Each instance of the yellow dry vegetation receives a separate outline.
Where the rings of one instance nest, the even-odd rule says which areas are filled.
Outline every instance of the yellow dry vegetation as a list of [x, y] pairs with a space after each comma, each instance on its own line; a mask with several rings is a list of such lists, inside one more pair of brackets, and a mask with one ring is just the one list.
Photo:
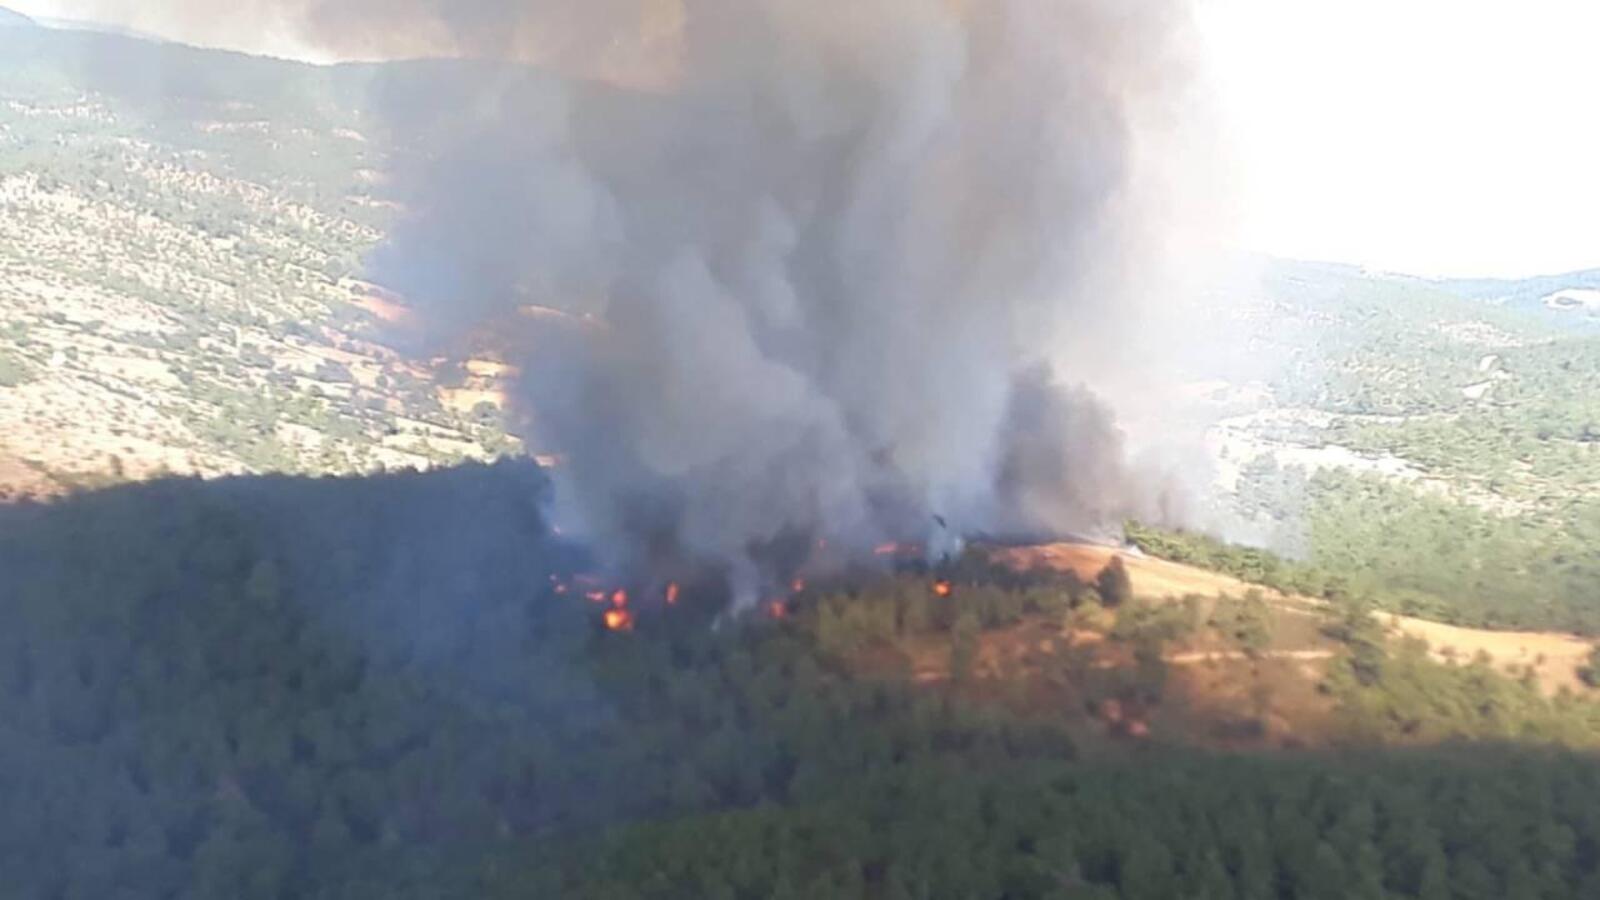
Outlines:
[[[1008, 548], [996, 552], [996, 559], [1020, 569], [1043, 568], [1075, 572], [1081, 580], [1091, 583], [1113, 558], [1121, 557], [1129, 573], [1136, 595], [1157, 599], [1195, 594], [1211, 596], [1221, 593], [1240, 595], [1255, 587], [1233, 577], [1107, 546], [1071, 543], [1056, 543], [1043, 545]], [[1271, 596], [1277, 592], [1261, 589]]]
[[1498, 667], [1520, 673], [1531, 667], [1542, 687], [1551, 694], [1564, 688], [1574, 691], [1589, 690], [1578, 676], [1578, 670], [1585, 665], [1594, 646], [1592, 642], [1576, 635], [1551, 632], [1513, 632], [1466, 628], [1404, 616], [1382, 615], [1382, 620], [1397, 631], [1425, 641], [1436, 658], [1468, 661], [1481, 652], [1490, 657]]
[[[1454, 626], [1412, 617], [1383, 614], [1380, 618], [1394, 633], [1424, 640], [1436, 659], [1467, 662], [1482, 652], [1501, 670], [1519, 677], [1531, 669], [1544, 692], [1553, 694], [1564, 688], [1574, 691], [1588, 690], [1577, 673], [1586, 662], [1595, 644], [1580, 636], [1556, 632], [1508, 632]], [[1153, 599], [1199, 594], [1209, 596], [1224, 594], [1239, 596], [1252, 589], [1260, 591], [1280, 609], [1298, 607], [1304, 609], [1324, 606], [1323, 601], [1301, 596], [1291, 596], [1215, 572], [1105, 546], [1069, 543], [998, 549], [995, 558], [1019, 568], [1050, 568], [1074, 573], [1090, 583], [1114, 557], [1121, 557], [1130, 575], [1135, 595]]]

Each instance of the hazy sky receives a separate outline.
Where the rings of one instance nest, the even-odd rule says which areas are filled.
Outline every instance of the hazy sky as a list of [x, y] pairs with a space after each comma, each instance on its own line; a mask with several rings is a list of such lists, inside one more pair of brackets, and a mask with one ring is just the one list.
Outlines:
[[1235, 159], [1246, 245], [1285, 255], [1345, 261], [1422, 274], [1534, 274], [1600, 265], [1600, 0], [1212, 0], [1201, 5], [1201, 21]]
[[[1239, 242], [1248, 249], [1424, 274], [1519, 275], [1600, 266], [1600, 22], [1600, 0], [1195, 0], [1233, 163], [1230, 177], [1241, 216]], [[29, 14], [72, 16], [94, 6], [93, 0], [0, 0]], [[288, 35], [266, 33], [250, 50], [305, 56]], [[134, 22], [157, 31], [160, 22]]]

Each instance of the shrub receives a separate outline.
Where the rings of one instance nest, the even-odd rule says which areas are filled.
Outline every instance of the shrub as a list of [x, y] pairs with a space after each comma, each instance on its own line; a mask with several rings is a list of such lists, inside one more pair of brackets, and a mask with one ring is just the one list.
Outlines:
[[0, 350], [0, 387], [16, 387], [33, 380], [35, 374], [33, 369], [26, 360], [16, 354]]
[[1095, 583], [1103, 603], [1110, 608], [1118, 608], [1133, 598], [1131, 579], [1120, 556], [1114, 556], [1099, 575]]

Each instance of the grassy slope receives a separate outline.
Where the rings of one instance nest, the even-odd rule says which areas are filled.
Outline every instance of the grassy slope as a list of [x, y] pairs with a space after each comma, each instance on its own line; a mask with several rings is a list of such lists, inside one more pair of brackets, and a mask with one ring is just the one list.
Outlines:
[[[1220, 572], [1143, 555], [1130, 555], [1107, 547], [1069, 544], [1007, 550], [1001, 557], [1014, 565], [1028, 567], [1045, 566], [1072, 571], [1086, 580], [1093, 578], [1113, 557], [1123, 558], [1138, 594], [1152, 600], [1189, 596], [1244, 595], [1252, 590], [1263, 592], [1273, 609], [1278, 640], [1273, 650], [1290, 653], [1328, 648], [1314, 629], [1309, 633], [1295, 624], [1309, 617], [1323, 618], [1329, 614], [1327, 602], [1250, 583]], [[1562, 632], [1523, 632], [1450, 626], [1415, 617], [1386, 614], [1380, 618], [1397, 636], [1409, 636], [1425, 640], [1437, 659], [1469, 661], [1481, 651], [1501, 670], [1519, 677], [1531, 668], [1543, 689], [1551, 695], [1561, 690], [1583, 691], [1588, 689], [1577, 676], [1595, 647], [1591, 640]]]

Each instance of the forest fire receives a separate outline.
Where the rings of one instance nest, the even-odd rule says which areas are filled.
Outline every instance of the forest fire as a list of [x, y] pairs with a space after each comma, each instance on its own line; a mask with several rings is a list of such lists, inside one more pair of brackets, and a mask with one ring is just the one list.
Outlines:
[[[570, 572], [549, 576], [554, 594], [581, 597], [598, 608], [594, 613], [607, 632], [630, 632], [643, 628], [659, 614], [676, 615], [702, 597], [701, 589], [677, 580], [667, 580], [664, 572], [629, 575], [619, 573]], [[768, 572], [774, 578], [763, 592], [742, 602], [730, 597], [734, 612], [774, 622], [791, 619], [802, 609], [810, 592], [817, 591], [814, 578], [827, 578], [819, 593], [827, 594], [833, 588], [835, 575], [849, 576], [850, 569], [834, 570], [835, 560], [813, 557], [789, 569], [787, 574]], [[921, 557], [925, 545], [909, 542], [894, 542], [877, 545], [872, 552], [882, 561], [859, 571], [864, 573], [879, 569], [929, 571]], [[926, 582], [928, 591], [942, 599], [954, 596], [954, 588], [951, 581], [940, 578]], [[685, 570], [680, 564], [662, 567], [678, 578]], [[707, 597], [723, 597], [720, 587], [706, 586]], [[826, 546], [819, 538], [811, 546]]]
[[925, 546], [919, 543], [885, 542], [873, 547], [873, 555], [882, 558], [906, 559], [923, 557], [926, 551]]
[[625, 589], [616, 589], [610, 596], [611, 608], [607, 609], [604, 615], [604, 623], [607, 629], [613, 631], [632, 631], [634, 624], [634, 614], [628, 609], [629, 595]]

